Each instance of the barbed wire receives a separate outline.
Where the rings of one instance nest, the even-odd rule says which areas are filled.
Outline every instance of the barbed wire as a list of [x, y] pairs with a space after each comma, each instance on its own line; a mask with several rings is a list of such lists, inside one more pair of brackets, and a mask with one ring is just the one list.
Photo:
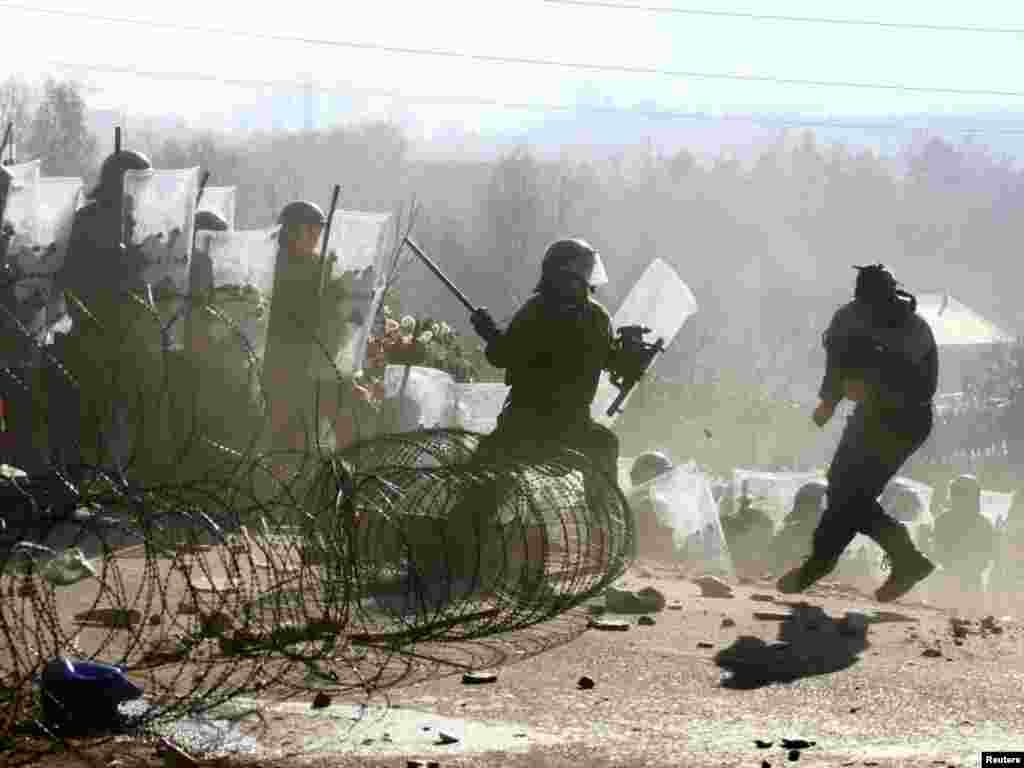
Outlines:
[[[91, 431], [96, 444], [81, 442], [82, 460], [58, 463], [43, 475], [14, 474], [0, 481], [0, 696], [0, 738], [33, 717], [60, 736], [102, 725], [141, 728], [214, 709], [244, 696], [291, 696], [315, 690], [375, 693], [394, 679], [395, 655], [423, 643], [481, 638], [542, 623], [599, 593], [625, 569], [633, 545], [632, 519], [617, 484], [573, 450], [553, 449], [535, 458], [486, 465], [474, 458], [480, 434], [456, 429], [423, 429], [411, 433], [374, 435], [363, 408], [355, 442], [338, 450], [324, 443], [318, 429], [309, 429], [303, 451], [273, 451], [267, 421], [268, 398], [256, 349], [225, 304], [191, 304], [221, 341], [204, 356], [167, 351], [168, 317], [132, 294], [51, 346], [40, 345], [38, 333], [3, 308], [6, 332], [39, 351], [33, 367], [7, 373], [29, 392], [44, 382], [32, 419], [36, 433]], [[75, 687], [95, 692], [89, 679], [68, 683], [61, 659], [118, 666], [137, 690], [107, 692], [116, 714], [98, 699], [85, 709], [76, 705]], [[62, 423], [46, 402], [77, 389], [84, 405], [78, 422]], [[117, 445], [106, 425], [115, 400], [127, 412], [131, 446]], [[319, 400], [318, 386], [301, 396]]]

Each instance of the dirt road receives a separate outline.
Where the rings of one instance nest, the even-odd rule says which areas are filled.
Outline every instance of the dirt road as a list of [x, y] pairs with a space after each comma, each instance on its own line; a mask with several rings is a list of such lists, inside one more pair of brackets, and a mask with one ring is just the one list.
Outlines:
[[[732, 598], [702, 597], [700, 587], [650, 563], [632, 568], [620, 586], [632, 590], [650, 586], [666, 594], [668, 609], [651, 615], [654, 625], [638, 624], [638, 615], [604, 616], [630, 623], [626, 631], [587, 628], [591, 613], [582, 607], [551, 623], [505, 637], [465, 644], [435, 673], [363, 699], [338, 700], [313, 711], [309, 700], [260, 704], [267, 725], [251, 732], [257, 744], [253, 753], [209, 762], [259, 765], [406, 766], [410, 760], [437, 761], [442, 766], [686, 766], [843, 765], [914, 766], [977, 765], [982, 750], [1024, 750], [1024, 672], [1021, 626], [1006, 617], [983, 625], [981, 616], [904, 602], [885, 606], [835, 585], [824, 585], [796, 599], [776, 593], [770, 582], [736, 586]], [[464, 668], [497, 667], [496, 683], [464, 685]], [[848, 610], [868, 615], [866, 632], [848, 631], [841, 621]], [[422, 647], [415, 651], [427, 660], [436, 649]], [[957, 625], [949, 621], [955, 614], [973, 621]], [[579, 687], [582, 676], [592, 679], [593, 687]]]

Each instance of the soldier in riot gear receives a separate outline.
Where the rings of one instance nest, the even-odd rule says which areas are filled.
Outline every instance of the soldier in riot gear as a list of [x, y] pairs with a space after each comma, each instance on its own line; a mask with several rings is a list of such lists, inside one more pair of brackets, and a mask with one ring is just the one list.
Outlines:
[[828, 486], [824, 481], [813, 480], [800, 487], [795, 496], [792, 509], [784, 520], [781, 529], [774, 535], [773, 548], [778, 567], [787, 568], [799, 563], [809, 553], [814, 531], [818, 525], [825, 506]]
[[993, 525], [981, 512], [981, 486], [974, 475], [960, 475], [950, 483], [948, 492], [949, 502], [947, 510], [935, 520], [933, 538], [934, 558], [943, 567], [942, 582], [953, 581], [948, 586], [964, 591], [980, 593], [983, 588], [983, 573], [996, 555], [997, 534]]
[[[661, 522], [658, 517], [657, 510], [650, 496], [646, 494], [630, 495], [631, 508], [636, 520], [636, 552], [641, 555], [663, 560], [673, 559], [675, 554], [672, 526]], [[649, 451], [642, 454], [635, 459], [630, 470], [630, 484], [635, 487], [642, 485], [672, 471], [674, 467], [672, 460], [661, 451]]]
[[45, 323], [45, 305], [40, 302], [19, 300], [18, 289], [24, 275], [12, 252], [20, 234], [6, 218], [6, 203], [14, 181], [12, 173], [5, 166], [0, 166], [0, 403], [4, 409], [3, 430], [8, 432], [5, 457], [2, 461], [34, 474], [39, 471], [42, 453], [35, 438], [35, 420], [36, 404], [34, 398], [38, 391], [36, 364], [41, 356], [33, 333]]
[[880, 264], [858, 268], [854, 300], [837, 310], [823, 339], [827, 354], [826, 371], [819, 393], [820, 401], [813, 418], [820, 428], [830, 420], [838, 403], [845, 397], [857, 402], [828, 471], [828, 503], [813, 536], [811, 556], [799, 567], [788, 572], [779, 580], [778, 589], [785, 593], [801, 592], [835, 568], [840, 556], [858, 532], [866, 535], [879, 544], [892, 563], [890, 576], [874, 595], [881, 603], [898, 599], [933, 571], [936, 566], [916, 548], [906, 527], [887, 515], [877, 500], [888, 482], [929, 435], [933, 424], [932, 401], [937, 388], [938, 358], [936, 343], [928, 323], [916, 313], [915, 297], [901, 290], [891, 272]]
[[[192, 355], [202, 355], [209, 351], [209, 324], [201, 309], [207, 304], [214, 287], [213, 265], [209, 255], [205, 250], [194, 247], [189, 272], [189, 303], [186, 327], [187, 348]], [[229, 227], [226, 221], [216, 213], [204, 210], [196, 212], [194, 219], [194, 231], [198, 233], [202, 231], [227, 231]]]
[[[74, 326], [70, 335], [58, 336], [55, 353], [65, 371], [54, 365], [48, 365], [51, 452], [59, 468], [76, 476], [76, 468], [109, 464], [109, 443], [112, 438], [123, 445], [115, 464], [124, 465], [127, 409], [138, 404], [140, 395], [158, 385], [161, 374], [159, 321], [145, 306], [153, 307], [151, 290], [142, 277], [144, 262], [139, 250], [126, 244], [123, 181], [128, 170], [147, 170], [152, 167], [148, 157], [138, 152], [123, 150], [111, 154], [103, 161], [98, 185], [88, 194], [89, 202], [75, 214], [64, 264], [55, 276], [55, 289], [63, 291]], [[133, 458], [145, 459], [145, 441], [136, 439], [132, 448]], [[110, 405], [120, 427], [110, 428]], [[149, 429], [136, 428], [133, 437], [142, 439]]]
[[[493, 432], [481, 439], [474, 458], [484, 465], [512, 460], [540, 461], [566, 447], [584, 454], [596, 470], [616, 479], [619, 448], [617, 436], [591, 418], [590, 410], [602, 371], [614, 367], [615, 349], [611, 319], [605, 308], [592, 297], [596, 287], [608, 281], [599, 254], [589, 243], [580, 239], [560, 239], [549, 246], [542, 261], [541, 276], [533, 294], [514, 315], [507, 329], [501, 331], [485, 307], [470, 315], [473, 327], [486, 343], [485, 356], [492, 365], [506, 370], [505, 380], [510, 390]], [[491, 489], [487, 497], [468, 499], [452, 512], [449, 523], [459, 534], [460, 552], [449, 554], [455, 577], [474, 579], [473, 587], [494, 586], [500, 535], [495, 529], [495, 499], [500, 507], [503, 491]], [[530, 577], [529, 584], [540, 584], [535, 577]]]
[[321, 414], [330, 417], [339, 450], [353, 440], [358, 432], [358, 422], [369, 393], [350, 379], [319, 389], [313, 371], [315, 356], [322, 353], [316, 343], [321, 333], [321, 262], [317, 248], [327, 220], [321, 208], [312, 202], [299, 201], [287, 204], [280, 214], [279, 252], [275, 270], [264, 367], [264, 384], [267, 389], [272, 447], [279, 451], [302, 451], [317, 439]]
[[593, 422], [590, 412], [602, 371], [614, 368], [614, 339], [610, 315], [593, 297], [596, 287], [608, 281], [597, 250], [582, 239], [561, 239], [550, 245], [542, 261], [540, 280], [533, 295], [515, 314], [506, 330], [502, 332], [484, 307], [470, 317], [474, 328], [486, 342], [485, 355], [493, 366], [507, 370], [505, 380], [510, 390], [495, 431], [481, 444], [481, 456], [493, 457], [516, 451], [519, 445], [539, 446], [546, 442], [568, 445], [585, 454], [602, 471], [613, 477], [617, 477], [618, 440], [609, 430]]
[[283, 451], [300, 451], [313, 440], [307, 439], [318, 432], [317, 416], [314, 412], [311, 382], [309, 373], [319, 321], [320, 266], [317, 246], [327, 220], [321, 208], [313, 202], [297, 201], [285, 205], [279, 216], [278, 253], [274, 275], [263, 372], [269, 407], [270, 435], [273, 448]]

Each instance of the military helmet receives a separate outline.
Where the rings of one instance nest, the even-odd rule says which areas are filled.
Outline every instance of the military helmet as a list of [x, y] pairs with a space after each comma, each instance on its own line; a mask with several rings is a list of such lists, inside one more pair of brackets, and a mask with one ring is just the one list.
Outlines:
[[211, 211], [203, 210], [196, 212], [194, 220], [194, 230], [199, 231], [205, 230], [212, 231], [225, 231], [229, 228], [227, 222], [218, 214]]
[[630, 473], [630, 480], [633, 485], [640, 485], [672, 470], [674, 465], [670, 458], [660, 451], [650, 451], [642, 454], [634, 460]]
[[326, 224], [326, 218], [321, 208], [315, 203], [308, 201], [296, 201], [288, 204], [282, 209], [277, 222], [282, 225], [296, 224], [313, 225], [322, 225]]
[[116, 190], [120, 191], [125, 172], [131, 170], [148, 170], [152, 168], [151, 162], [144, 154], [131, 150], [122, 150], [110, 154], [101, 165], [99, 183], [97, 191], [102, 190], [109, 191]]
[[814, 521], [819, 521], [824, 510], [828, 488], [827, 483], [821, 480], [813, 480], [806, 483], [798, 489], [793, 502], [793, 510], [791, 514], [796, 514], [797, 519], [808, 519], [812, 517]]
[[813, 501], [816, 503], [821, 503], [821, 501], [828, 491], [828, 486], [826, 482], [822, 480], [813, 480], [806, 483], [799, 488], [794, 499], [794, 505], [805, 502]]
[[951, 500], [955, 498], [969, 500], [976, 504], [980, 504], [981, 487], [975, 475], [963, 474], [952, 480], [949, 486], [949, 496]]
[[595, 287], [606, 284], [608, 280], [602, 260], [596, 249], [585, 240], [578, 238], [559, 239], [548, 247], [541, 264], [542, 275], [548, 275], [566, 268], [574, 272], [586, 281], [588, 285]]

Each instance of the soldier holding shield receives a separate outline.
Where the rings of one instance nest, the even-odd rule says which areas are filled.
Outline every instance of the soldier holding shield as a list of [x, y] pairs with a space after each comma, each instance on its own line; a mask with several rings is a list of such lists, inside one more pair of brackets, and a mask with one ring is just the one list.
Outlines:
[[[122, 470], [129, 459], [129, 441], [135, 458], [146, 459], [147, 449], [139, 440], [129, 440], [128, 412], [134, 409], [137, 417], [160, 385], [162, 360], [158, 319], [146, 312], [146, 305], [153, 307], [150, 287], [143, 278], [144, 260], [136, 248], [125, 245], [123, 179], [128, 170], [149, 170], [152, 164], [144, 154], [122, 149], [106, 157], [101, 167], [99, 184], [89, 195], [90, 201], [75, 214], [64, 264], [55, 276], [55, 289], [63, 291], [74, 326], [71, 334], [56, 337], [55, 354], [65, 371], [51, 364], [46, 371], [49, 384], [51, 448], [58, 467], [76, 477], [84, 466], [106, 466], [110, 458]], [[136, 425], [134, 437], [141, 438], [153, 430]]]
[[[326, 223], [326, 216], [316, 203], [301, 201], [287, 204], [280, 214], [279, 250], [275, 268], [263, 375], [268, 397], [271, 446], [278, 451], [302, 452], [314, 443], [319, 433], [320, 413], [334, 416], [337, 448], [341, 448], [354, 438], [355, 430], [352, 422], [356, 400], [369, 398], [367, 391], [350, 381], [319, 391], [312, 373], [321, 329], [321, 262], [317, 247]], [[344, 407], [342, 395], [352, 395], [351, 407]]]
[[[613, 367], [615, 348], [612, 322], [606, 309], [592, 297], [596, 287], [607, 282], [604, 266], [596, 249], [583, 239], [561, 239], [549, 246], [542, 260], [540, 280], [533, 294], [513, 317], [507, 329], [502, 332], [486, 309], [480, 308], [471, 315], [472, 326], [486, 342], [485, 355], [492, 365], [506, 370], [506, 383], [510, 389], [495, 430], [481, 439], [474, 458], [484, 464], [498, 464], [510, 461], [543, 461], [546, 456], [555, 456], [564, 448], [575, 449], [587, 457], [595, 469], [615, 482], [619, 451], [618, 439], [610, 430], [594, 421], [590, 413], [602, 371]], [[455, 533], [456, 551], [449, 553], [449, 568], [454, 579], [469, 579], [469, 588], [493, 587], [500, 556], [495, 506], [502, 505], [502, 490], [491, 488], [489, 493], [467, 499], [452, 511], [449, 524]], [[536, 576], [528, 583], [540, 586]]]

